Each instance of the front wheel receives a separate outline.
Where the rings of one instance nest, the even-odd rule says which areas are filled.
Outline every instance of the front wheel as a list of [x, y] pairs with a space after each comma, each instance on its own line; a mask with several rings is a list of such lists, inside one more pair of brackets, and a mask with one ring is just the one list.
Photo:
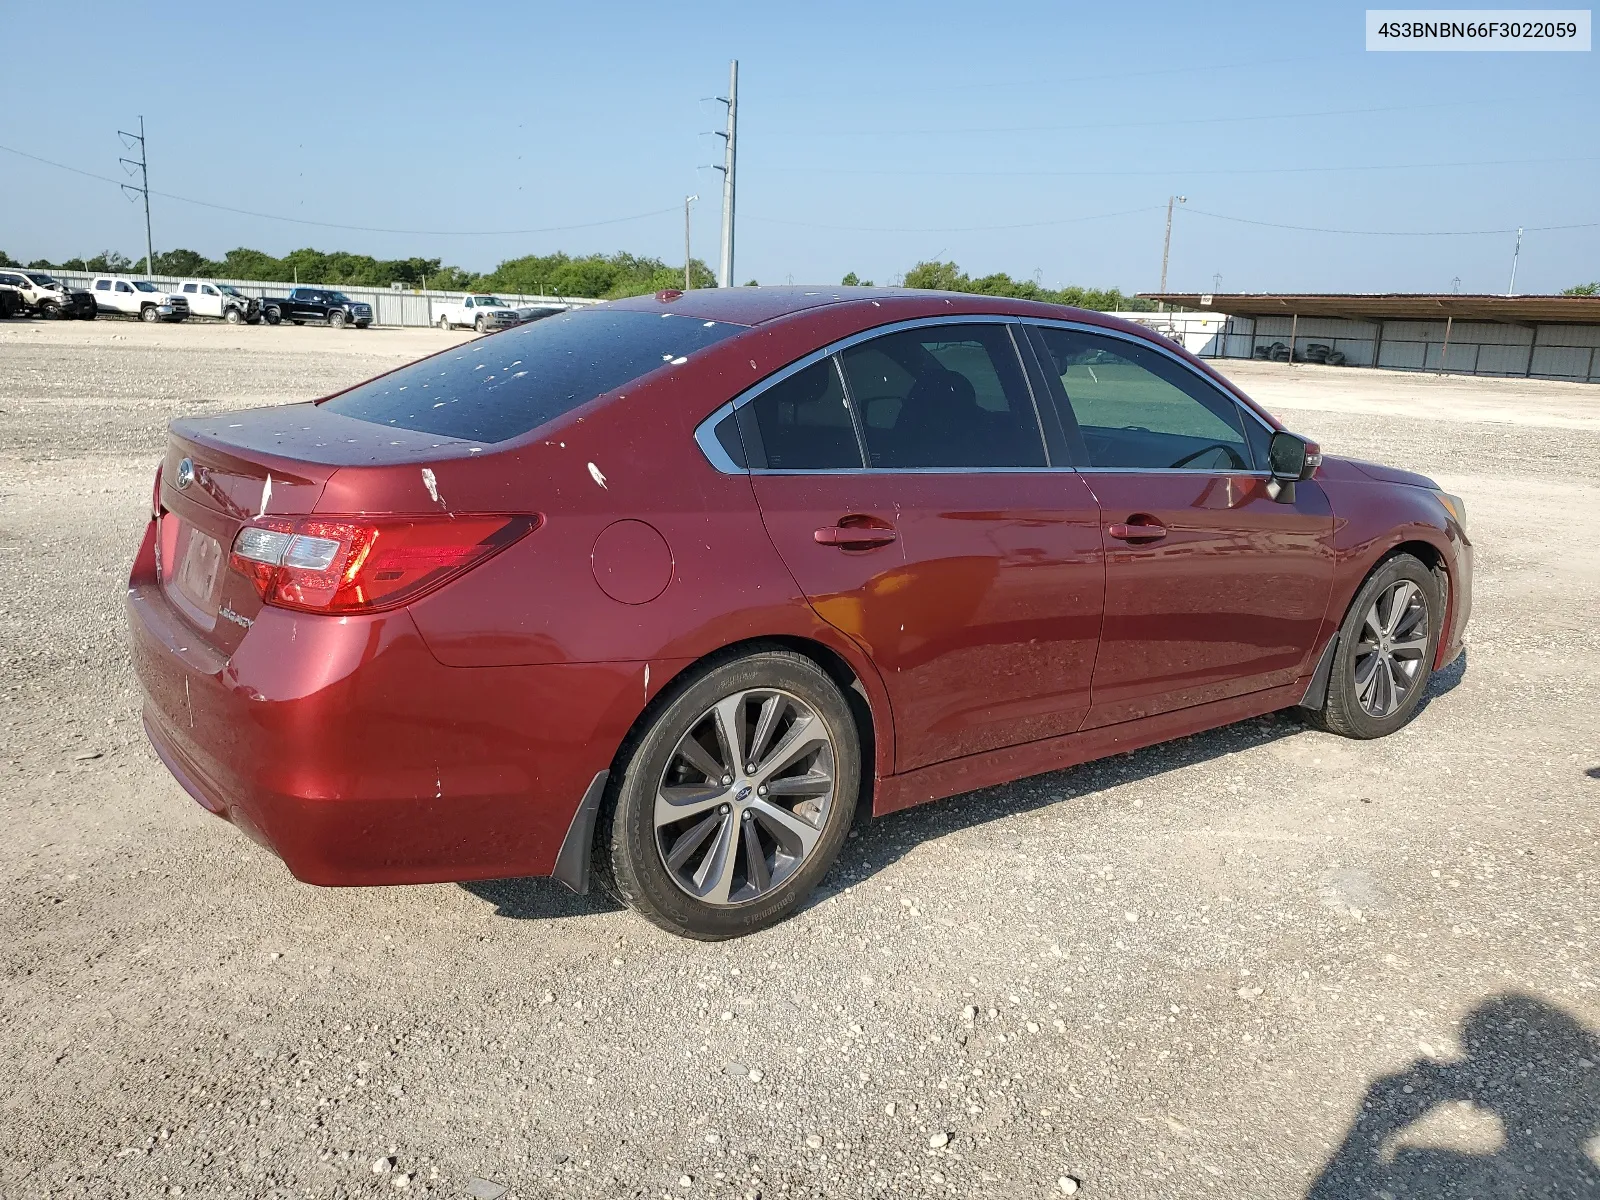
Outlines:
[[147, 305], [140, 311], [140, 319], [148, 323], [154, 323], [160, 320], [160, 314], [154, 305]]
[[475, 319], [475, 329], [477, 333], [482, 334], [485, 332], [486, 324], [485, 320], [481, 315]]
[[594, 860], [602, 886], [656, 925], [673, 933], [704, 940], [720, 940], [760, 930], [783, 920], [804, 902], [836, 859], [853, 820], [861, 780], [860, 738], [848, 704], [835, 682], [811, 660], [787, 650], [753, 653], [710, 667], [680, 690], [622, 755], [621, 773], [601, 817]]
[[1441, 590], [1433, 572], [1411, 554], [1398, 554], [1384, 562], [1371, 574], [1353, 600], [1342, 625], [1330, 673], [1327, 696], [1321, 709], [1306, 713], [1312, 725], [1347, 737], [1367, 739], [1385, 736], [1408, 723], [1421, 705], [1444, 624]]
[[337, 330], [343, 329], [346, 323], [345, 315], [341, 312], [335, 311], [328, 315], [328, 323], [330, 327]]
[[55, 301], [46, 300], [40, 306], [40, 315], [43, 319], [50, 320], [55, 320], [63, 316], [61, 306]]
[[224, 315], [226, 322], [233, 325], [237, 325], [243, 321], [242, 313], [236, 308], [229, 308]]

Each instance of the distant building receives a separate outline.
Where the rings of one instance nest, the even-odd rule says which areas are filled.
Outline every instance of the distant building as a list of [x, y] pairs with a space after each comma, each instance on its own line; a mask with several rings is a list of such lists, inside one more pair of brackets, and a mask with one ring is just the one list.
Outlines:
[[1180, 326], [1183, 344], [1204, 357], [1274, 359], [1278, 361], [1340, 361], [1340, 365], [1463, 374], [1600, 382], [1600, 296], [1409, 294], [1168, 294], [1143, 294], [1180, 312], [1120, 314], [1152, 325], [1165, 318], [1175, 323], [1199, 314], [1225, 317], [1220, 327], [1197, 348], [1186, 326]]

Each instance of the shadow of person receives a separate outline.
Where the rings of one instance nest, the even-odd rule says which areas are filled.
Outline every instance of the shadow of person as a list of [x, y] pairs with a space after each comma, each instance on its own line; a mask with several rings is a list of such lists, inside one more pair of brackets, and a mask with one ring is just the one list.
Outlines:
[[[1600, 1037], [1563, 1011], [1524, 994], [1511, 993], [1489, 999], [1467, 1016], [1461, 1033], [1465, 1057], [1456, 1061], [1417, 1060], [1402, 1072], [1376, 1080], [1368, 1090], [1360, 1115], [1309, 1191], [1307, 1200], [1350, 1200], [1387, 1197], [1396, 1200], [1490, 1200], [1515, 1197], [1600, 1197]], [[1469, 1129], [1498, 1123], [1499, 1131], [1480, 1132], [1473, 1147], [1447, 1148], [1437, 1143], [1461, 1140], [1448, 1135], [1470, 1122]]]

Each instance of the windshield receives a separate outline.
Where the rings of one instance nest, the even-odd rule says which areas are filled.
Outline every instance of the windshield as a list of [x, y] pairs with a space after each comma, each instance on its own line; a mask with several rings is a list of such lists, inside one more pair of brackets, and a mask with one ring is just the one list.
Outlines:
[[500, 442], [525, 433], [635, 379], [677, 365], [714, 344], [745, 330], [746, 326], [637, 311], [604, 309], [564, 314], [495, 334], [492, 338], [412, 364], [322, 402], [328, 410], [379, 424], [481, 442]]
[[505, 303], [498, 296], [473, 296], [474, 303], [478, 307], [490, 307], [492, 306], [505, 307]]
[[141, 292], [154, 293], [158, 291], [155, 285], [147, 281], [133, 281], [133, 286]]
[[47, 287], [54, 287], [59, 286], [57, 282], [51, 275], [41, 272], [26, 272], [27, 278], [37, 285]]
[[334, 291], [325, 293], [328, 302], [339, 304], [346, 304], [350, 303], [349, 299], [341, 292]]
[[241, 292], [236, 288], [229, 285], [222, 285], [217, 285], [218, 290], [224, 294], [240, 298], [245, 298]]

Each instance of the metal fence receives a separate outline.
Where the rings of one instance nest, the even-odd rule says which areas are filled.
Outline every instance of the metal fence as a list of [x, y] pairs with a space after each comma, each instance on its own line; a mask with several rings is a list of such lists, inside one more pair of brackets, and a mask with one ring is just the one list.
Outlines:
[[[270, 282], [224, 279], [205, 279], [207, 283], [229, 285], [247, 296], [260, 297], [273, 296], [286, 297], [290, 288], [301, 286], [337, 290], [356, 302], [364, 302], [372, 305], [375, 325], [423, 327], [433, 324], [435, 304], [460, 303], [467, 295], [484, 293], [412, 289], [399, 290], [356, 287], [332, 284]], [[175, 292], [182, 283], [196, 281], [195, 277], [179, 277], [137, 274], [92, 273], [51, 269], [50, 274], [74, 288], [89, 289], [94, 279], [107, 278], [149, 281]], [[594, 299], [519, 293], [496, 292], [501, 298], [514, 305], [543, 305], [573, 307], [600, 303]]]

